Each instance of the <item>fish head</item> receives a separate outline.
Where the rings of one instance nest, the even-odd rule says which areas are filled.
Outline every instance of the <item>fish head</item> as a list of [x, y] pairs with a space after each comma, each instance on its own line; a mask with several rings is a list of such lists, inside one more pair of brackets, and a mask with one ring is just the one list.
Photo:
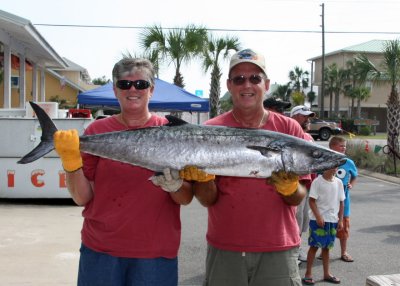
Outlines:
[[345, 155], [343, 154], [324, 147], [311, 142], [304, 141], [304, 142], [294, 144], [289, 142], [281, 147], [281, 157], [283, 169], [287, 172], [293, 172], [299, 175], [322, 172], [326, 170], [333, 169], [345, 163], [347, 159]]

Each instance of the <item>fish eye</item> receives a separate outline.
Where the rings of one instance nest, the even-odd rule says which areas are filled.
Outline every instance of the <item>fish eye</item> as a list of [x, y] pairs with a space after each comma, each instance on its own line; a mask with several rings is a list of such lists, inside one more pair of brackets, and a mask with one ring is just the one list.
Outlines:
[[338, 178], [343, 179], [346, 175], [346, 170], [342, 168], [341, 168], [337, 170], [336, 175]]
[[320, 158], [322, 156], [322, 152], [321, 152], [318, 150], [314, 150], [312, 153], [312, 157], [315, 158]]

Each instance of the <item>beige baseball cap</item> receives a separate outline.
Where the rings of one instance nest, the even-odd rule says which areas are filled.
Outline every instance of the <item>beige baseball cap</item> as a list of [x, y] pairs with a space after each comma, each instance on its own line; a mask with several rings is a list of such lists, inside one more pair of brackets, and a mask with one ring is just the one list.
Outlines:
[[251, 49], [245, 49], [236, 53], [232, 56], [230, 61], [229, 72], [230, 72], [233, 67], [241, 63], [248, 62], [248, 63], [252, 63], [256, 65], [263, 71], [266, 76], [267, 74], [266, 69], [265, 60], [264, 56], [257, 52]]

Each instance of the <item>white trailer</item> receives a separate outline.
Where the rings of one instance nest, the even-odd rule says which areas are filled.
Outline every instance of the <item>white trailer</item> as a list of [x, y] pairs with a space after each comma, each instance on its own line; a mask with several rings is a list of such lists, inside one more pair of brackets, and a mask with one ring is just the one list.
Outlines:
[[[41, 135], [41, 128], [38, 120], [32, 117], [6, 116], [2, 115], [0, 108], [0, 134], [2, 135], [0, 141], [0, 198], [71, 198], [66, 187], [66, 176], [61, 164], [61, 162], [57, 154], [53, 151], [34, 162], [27, 164], [17, 164], [17, 161], [39, 144]], [[94, 119], [88, 118], [54, 118], [53, 120], [58, 129], [77, 129], [80, 135]]]

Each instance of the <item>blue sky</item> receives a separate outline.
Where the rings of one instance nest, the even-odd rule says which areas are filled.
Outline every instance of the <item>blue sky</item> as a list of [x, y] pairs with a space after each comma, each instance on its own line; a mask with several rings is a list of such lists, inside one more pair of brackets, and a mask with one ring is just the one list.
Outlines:
[[[111, 26], [132, 27], [142, 27], [159, 24], [163, 27], [183, 27], [189, 24], [203, 25], [213, 29], [254, 30], [267, 30], [271, 32], [234, 31], [230, 32], [212, 32], [216, 35], [237, 35], [245, 48], [253, 48], [263, 53], [266, 57], [268, 73], [272, 83], [276, 82], [282, 84], [288, 81], [288, 73], [295, 65], [307, 70], [311, 69], [307, 59], [320, 55], [322, 51], [321, 33], [292, 32], [296, 31], [321, 31], [321, 1], [307, 0], [258, 0], [248, 1], [206, 0], [200, 1], [170, 0], [140, 1], [118, 0], [109, 1], [101, 0], [60, 0], [56, 1], [44, 0], [16, 0], [2, 2], [0, 9], [30, 20], [59, 55], [67, 58], [86, 68], [92, 78], [104, 76], [110, 78], [111, 70], [115, 62], [119, 60], [123, 52], [140, 52], [138, 44], [138, 34], [141, 29], [121, 28], [116, 29], [106, 28], [87, 28], [44, 26], [38, 24]], [[326, 53], [374, 39], [390, 40], [400, 38], [400, 1], [394, 0], [325, 0], [325, 49]], [[193, 93], [197, 90], [204, 90], [204, 95], [208, 97], [209, 83], [209, 75], [202, 73], [200, 63], [192, 63], [191, 67], [186, 65], [182, 70], [187, 90]], [[174, 75], [173, 66], [165, 65], [160, 72], [160, 78], [171, 83]], [[223, 66], [222, 94], [226, 91], [225, 82], [228, 66], [227, 61]], [[383, 34], [378, 32], [389, 32], [394, 34]], [[328, 33], [333, 31], [346, 33]]]

